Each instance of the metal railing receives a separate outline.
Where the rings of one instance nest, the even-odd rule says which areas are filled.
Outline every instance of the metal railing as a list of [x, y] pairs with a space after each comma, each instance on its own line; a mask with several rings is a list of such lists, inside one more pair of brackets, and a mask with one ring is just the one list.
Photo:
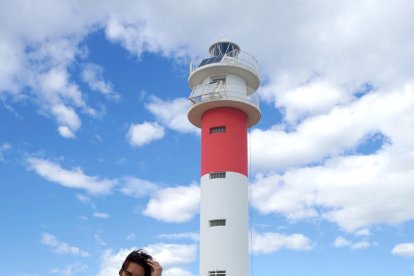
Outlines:
[[259, 98], [256, 92], [250, 91], [251, 95], [248, 95], [247, 87], [236, 83], [225, 83], [221, 81], [202, 85], [198, 85], [194, 87], [190, 96], [189, 99], [193, 105], [206, 101], [217, 100], [225, 100], [229, 99], [232, 100], [236, 100], [248, 103], [258, 108], [259, 108]]
[[190, 73], [202, 67], [207, 65], [220, 63], [223, 64], [228, 64], [235, 65], [247, 68], [257, 74], [259, 74], [259, 68], [257, 60], [250, 54], [246, 52], [236, 52], [232, 51], [222, 56], [222, 58], [212, 62], [204, 64], [203, 61], [208, 59], [212, 59], [213, 57], [195, 59], [191, 61], [190, 66]]

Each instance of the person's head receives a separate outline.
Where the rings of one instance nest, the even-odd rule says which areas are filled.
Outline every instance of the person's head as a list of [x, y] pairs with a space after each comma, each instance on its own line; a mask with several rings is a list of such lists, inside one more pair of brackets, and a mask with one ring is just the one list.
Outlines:
[[151, 276], [151, 267], [148, 265], [147, 260], [153, 258], [148, 254], [143, 251], [144, 250], [139, 249], [139, 250], [132, 251], [126, 258], [122, 265], [121, 270], [120, 268], [119, 275], [122, 276]]

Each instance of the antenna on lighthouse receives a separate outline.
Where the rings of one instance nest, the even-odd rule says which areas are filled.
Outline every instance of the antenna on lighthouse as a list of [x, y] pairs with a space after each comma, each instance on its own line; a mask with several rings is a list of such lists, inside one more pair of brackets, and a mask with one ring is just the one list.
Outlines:
[[260, 84], [257, 61], [250, 54], [241, 51], [239, 45], [227, 40], [222, 40], [211, 45], [208, 50], [209, 56], [200, 60], [192, 62], [190, 67], [189, 84], [192, 90], [189, 98], [190, 106], [188, 113], [188, 118], [191, 123], [201, 129], [201, 168], [200, 235], [200, 276], [247, 276], [249, 259], [248, 244], [249, 229], [248, 220], [248, 158], [247, 129], [259, 122], [261, 115], [258, 96], [256, 92]]

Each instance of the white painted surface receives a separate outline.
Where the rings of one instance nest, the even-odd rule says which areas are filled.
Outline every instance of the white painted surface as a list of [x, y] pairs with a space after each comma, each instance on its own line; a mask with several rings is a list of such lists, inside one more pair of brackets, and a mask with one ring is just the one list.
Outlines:
[[[208, 276], [208, 271], [221, 270], [226, 270], [228, 276], [248, 276], [248, 182], [248, 178], [244, 175], [232, 172], [226, 172], [226, 178], [209, 179], [209, 174], [202, 176], [201, 181], [200, 231], [200, 276]], [[226, 219], [226, 226], [209, 227], [209, 221], [215, 219]]]

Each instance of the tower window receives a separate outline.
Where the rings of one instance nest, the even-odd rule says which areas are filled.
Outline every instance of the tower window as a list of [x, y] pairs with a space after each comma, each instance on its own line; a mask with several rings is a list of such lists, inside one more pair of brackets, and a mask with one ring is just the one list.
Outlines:
[[212, 83], [220, 83], [225, 84], [226, 82], [226, 76], [215, 76], [217, 77], [212, 77], [210, 81], [210, 85]]
[[214, 220], [210, 220], [209, 222], [209, 226], [212, 227], [221, 226], [225, 226], [226, 224], [226, 219], [216, 219]]
[[221, 178], [226, 178], [226, 172], [213, 172], [209, 174], [210, 178], [210, 179]]
[[210, 128], [210, 134], [220, 133], [224, 133], [226, 131], [226, 127], [224, 126], [217, 126], [219, 127], [214, 127]]
[[215, 271], [210, 271], [208, 272], [208, 276], [226, 276], [226, 271], [224, 270], [217, 270]]

